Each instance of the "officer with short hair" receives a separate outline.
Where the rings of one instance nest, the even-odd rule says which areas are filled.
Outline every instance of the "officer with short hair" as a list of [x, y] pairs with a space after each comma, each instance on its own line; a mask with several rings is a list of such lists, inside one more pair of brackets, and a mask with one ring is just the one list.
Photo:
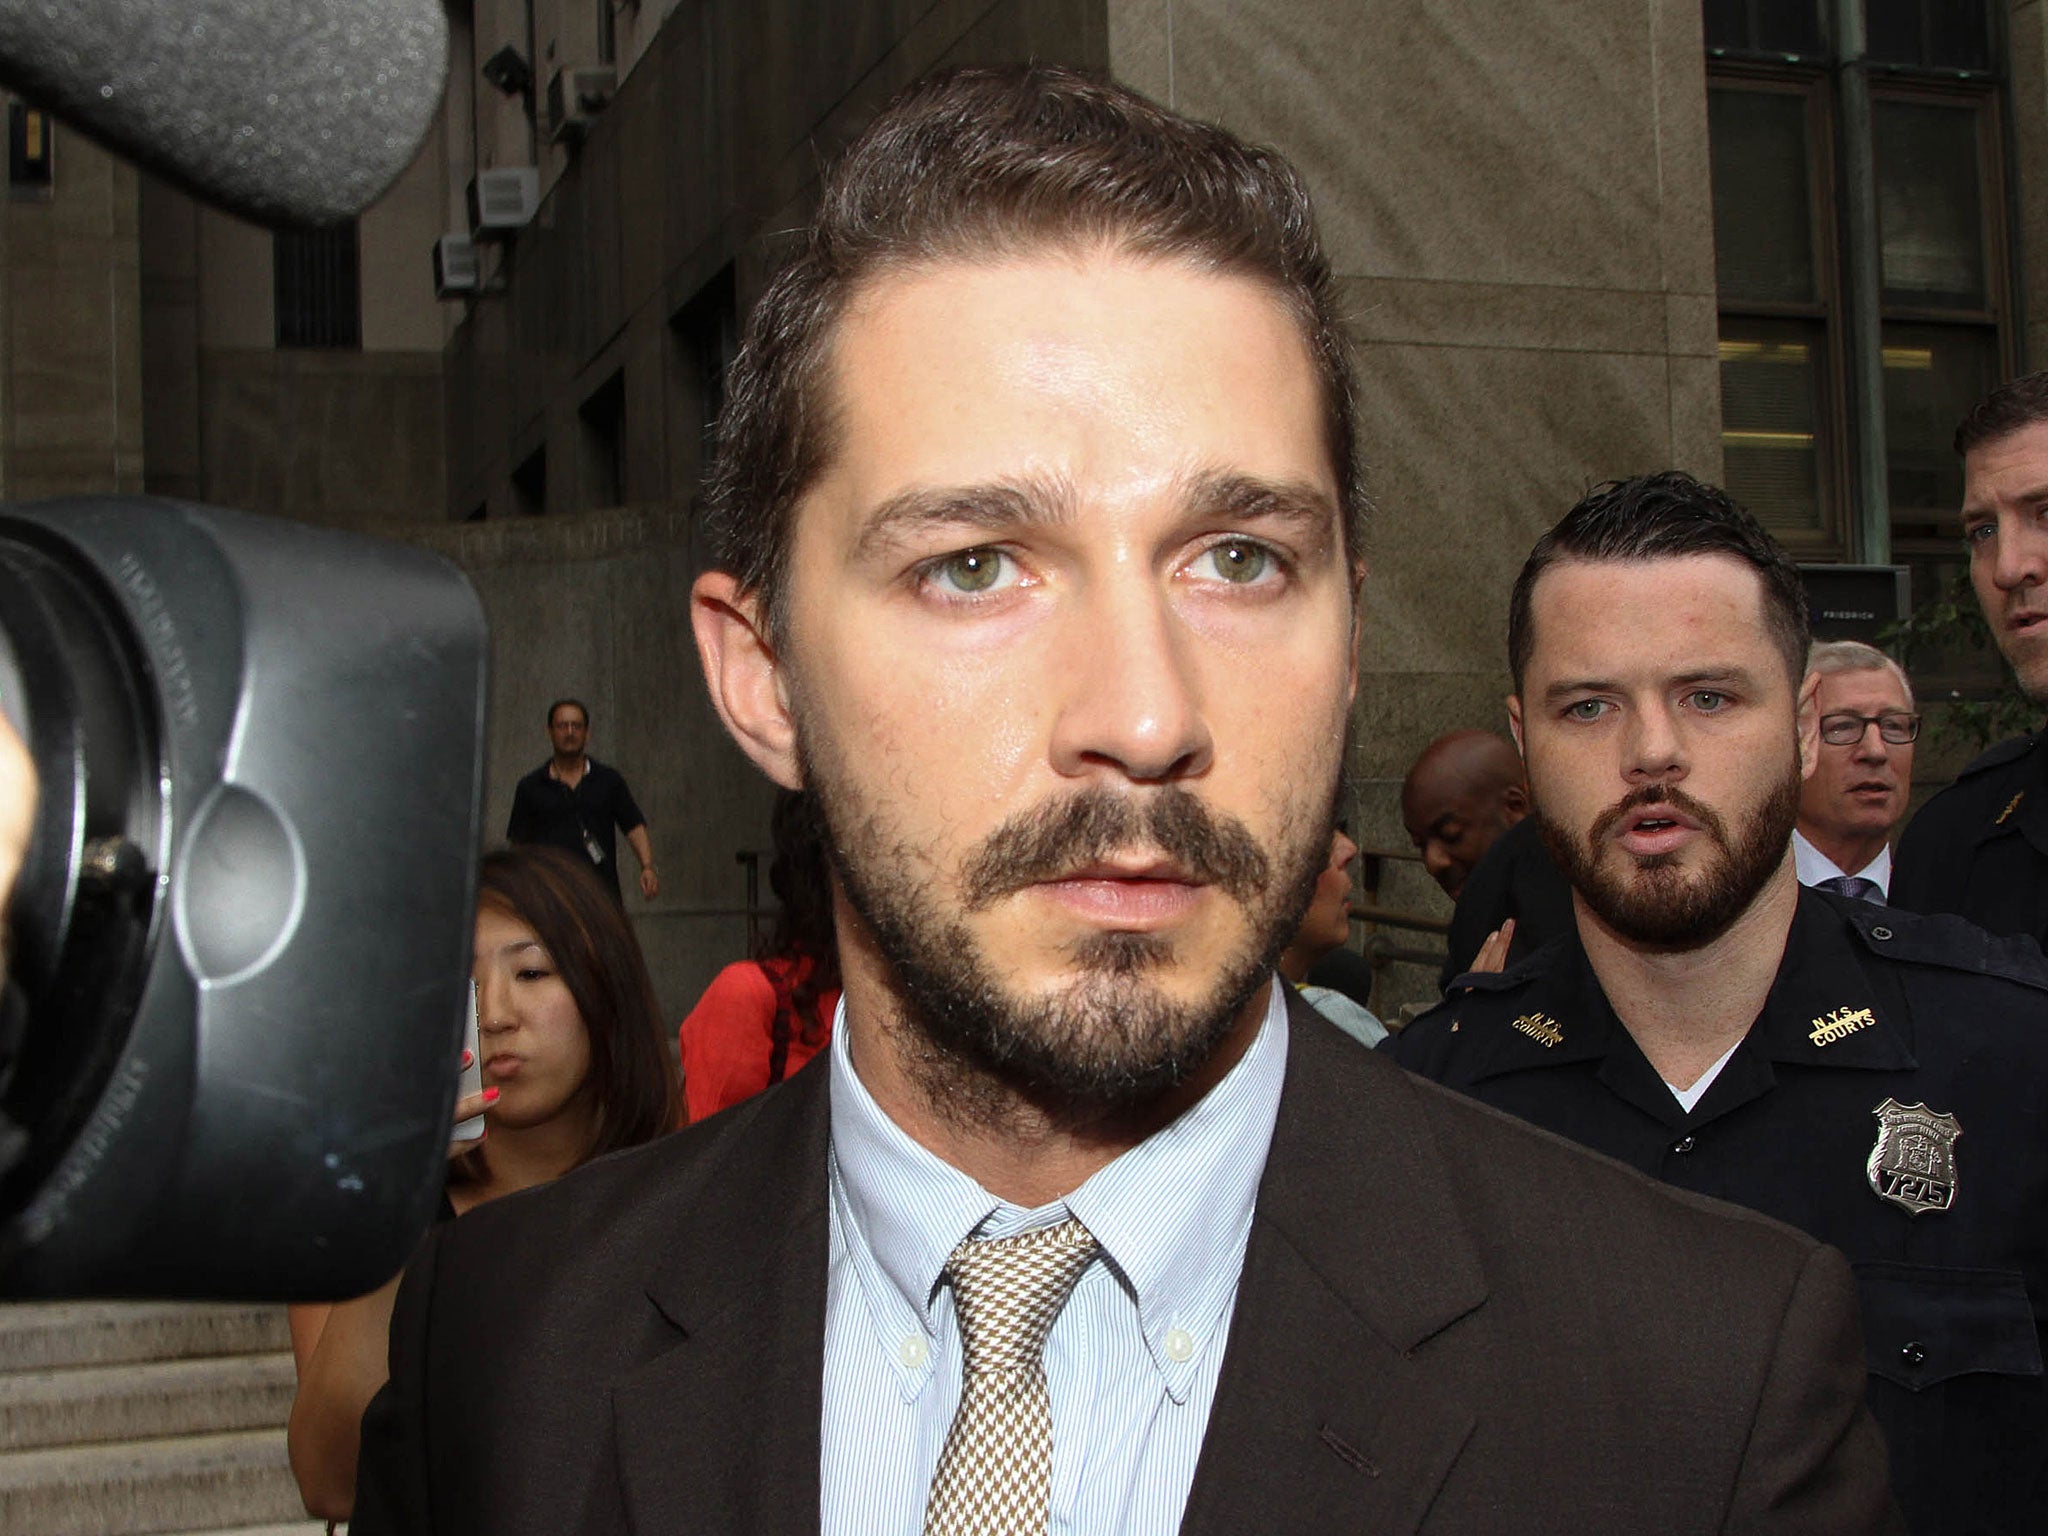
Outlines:
[[1894, 1488], [1918, 1534], [2040, 1530], [2048, 1504], [2048, 1383], [2042, 1367], [2048, 1269], [2048, 967], [2029, 941], [1993, 938], [1953, 916], [1920, 917], [1797, 883], [1789, 845], [1803, 782], [1817, 758], [1816, 680], [1805, 675], [1808, 622], [1795, 568], [1750, 515], [1717, 489], [1669, 472], [1597, 488], [1536, 546], [1516, 585], [1510, 614], [1511, 718], [1528, 767], [1536, 824], [1573, 890], [1573, 931], [1500, 974], [1478, 976], [1383, 1047], [1409, 1067], [1680, 1187], [1756, 1208], [1836, 1245], [1852, 1259], [1862, 1304], [1871, 1406], [1890, 1443]]
[[[2039, 731], [1996, 744], [1963, 768], [1956, 781], [1921, 808], [1898, 844], [1891, 903], [1915, 911], [1960, 913], [1995, 934], [2025, 934], [2048, 946], [2048, 747]], [[1958, 427], [1953, 444], [1965, 467], [1962, 524], [1971, 582], [1993, 636], [2028, 697], [2048, 704], [2048, 528], [2041, 515], [2048, 498], [2048, 370], [2010, 380], [1981, 401]]]

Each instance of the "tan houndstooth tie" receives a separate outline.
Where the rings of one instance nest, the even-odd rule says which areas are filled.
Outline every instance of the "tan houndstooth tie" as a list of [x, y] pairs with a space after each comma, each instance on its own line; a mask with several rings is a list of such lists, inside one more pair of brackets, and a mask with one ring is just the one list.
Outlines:
[[962, 1394], [931, 1487], [924, 1525], [925, 1536], [1019, 1536], [1048, 1530], [1050, 1498], [1051, 1416], [1042, 1355], [1045, 1338], [1071, 1290], [1096, 1253], [1095, 1239], [1077, 1219], [1005, 1239], [965, 1240], [951, 1254], [945, 1272], [953, 1288], [964, 1359]]

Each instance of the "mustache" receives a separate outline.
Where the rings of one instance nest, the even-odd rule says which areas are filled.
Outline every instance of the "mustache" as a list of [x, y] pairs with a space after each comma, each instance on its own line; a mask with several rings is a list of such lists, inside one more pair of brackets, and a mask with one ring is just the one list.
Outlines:
[[1194, 880], [1216, 886], [1243, 903], [1265, 888], [1271, 877], [1270, 860], [1248, 828], [1234, 817], [1212, 811], [1195, 794], [1176, 786], [1137, 795], [1096, 788], [1051, 800], [1009, 819], [990, 834], [968, 860], [962, 874], [963, 899], [969, 911], [980, 910], [1008, 894], [1133, 849], [1154, 850], [1181, 867]]
[[1628, 794], [1596, 819], [1589, 830], [1589, 840], [1597, 845], [1610, 835], [1634, 812], [1646, 806], [1667, 805], [1695, 820], [1712, 838], [1724, 845], [1728, 843], [1727, 829], [1721, 817], [1713, 810], [1676, 786], [1647, 785]]

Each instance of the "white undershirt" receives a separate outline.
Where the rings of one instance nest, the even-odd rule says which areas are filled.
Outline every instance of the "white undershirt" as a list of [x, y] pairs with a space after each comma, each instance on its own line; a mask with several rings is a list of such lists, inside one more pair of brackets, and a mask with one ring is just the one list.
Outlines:
[[1693, 1110], [1742, 1042], [1740, 1039], [1711, 1064], [1690, 1087], [1682, 1089], [1667, 1082], [1667, 1086], [1684, 1110], [1689, 1113]]

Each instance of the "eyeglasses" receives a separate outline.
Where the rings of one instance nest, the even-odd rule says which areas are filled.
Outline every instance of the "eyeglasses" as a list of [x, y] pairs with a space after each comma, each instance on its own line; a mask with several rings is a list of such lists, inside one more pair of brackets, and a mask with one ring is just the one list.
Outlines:
[[1905, 745], [1915, 741], [1920, 727], [1920, 716], [1913, 714], [1894, 713], [1867, 717], [1852, 713], [1836, 713], [1823, 716], [1820, 722], [1820, 736], [1822, 741], [1831, 746], [1851, 746], [1860, 743], [1870, 725], [1877, 726], [1882, 742], [1892, 745]]

